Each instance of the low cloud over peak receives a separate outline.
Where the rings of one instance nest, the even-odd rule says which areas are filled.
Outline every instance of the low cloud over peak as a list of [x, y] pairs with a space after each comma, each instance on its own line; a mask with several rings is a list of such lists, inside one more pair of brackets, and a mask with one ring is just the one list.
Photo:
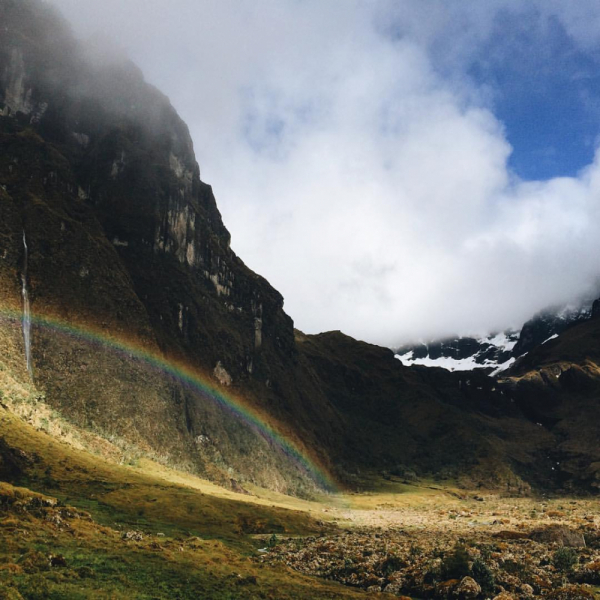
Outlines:
[[[236, 252], [284, 294], [288, 311], [301, 329], [311, 332], [338, 329], [360, 338], [391, 345], [410, 339], [488, 331], [519, 324], [544, 306], [568, 301], [593, 285], [600, 270], [600, 161], [597, 157], [572, 175], [527, 181], [517, 175], [512, 161], [527, 128], [552, 127], [552, 123], [536, 121], [535, 103], [520, 129], [502, 116], [499, 100], [518, 102], [500, 82], [511, 78], [511, 66], [482, 68], [500, 57], [515, 57], [497, 36], [507, 14], [522, 23], [527, 48], [527, 31], [535, 31], [534, 65], [548, 65], [547, 79], [552, 77], [551, 52], [577, 52], [581, 59], [569, 67], [584, 73], [596, 59], [600, 9], [590, 3], [588, 19], [582, 19], [580, 7], [541, 1], [523, 9], [521, 3], [497, 0], [480, 11], [481, 3], [296, 1], [176, 1], [140, 0], [96, 2], [76, 0], [54, 0], [84, 38], [98, 32], [113, 36], [173, 102], [190, 126], [204, 179], [213, 185]], [[584, 111], [597, 92], [591, 82], [581, 104], [555, 108], [566, 121]], [[532, 76], [532, 93], [542, 83]]]

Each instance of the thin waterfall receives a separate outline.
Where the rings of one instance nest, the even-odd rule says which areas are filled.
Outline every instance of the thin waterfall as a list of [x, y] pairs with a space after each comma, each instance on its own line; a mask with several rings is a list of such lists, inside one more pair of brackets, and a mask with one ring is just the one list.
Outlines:
[[30, 305], [27, 281], [28, 257], [28, 249], [25, 231], [23, 231], [23, 239], [24, 255], [23, 270], [21, 275], [22, 285], [23, 309], [23, 318], [22, 323], [27, 371], [28, 371], [30, 377], [33, 378], [33, 372], [31, 356], [31, 324]]

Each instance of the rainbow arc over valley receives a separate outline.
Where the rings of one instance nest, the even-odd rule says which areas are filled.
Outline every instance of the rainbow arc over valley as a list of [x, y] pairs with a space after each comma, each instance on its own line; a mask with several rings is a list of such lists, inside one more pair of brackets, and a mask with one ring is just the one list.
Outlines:
[[[269, 417], [238, 397], [226, 392], [210, 381], [208, 377], [180, 362], [164, 358], [159, 352], [146, 350], [138, 344], [100, 332], [91, 327], [71, 324], [52, 317], [32, 313], [30, 317], [32, 325], [48, 331], [99, 346], [120, 355], [126, 360], [137, 361], [178, 381], [231, 413], [259, 433], [297, 465], [299, 469], [322, 489], [333, 493], [340, 492], [339, 488], [329, 473], [313, 459], [293, 440], [286, 436], [276, 424]], [[23, 315], [14, 310], [0, 309], [0, 321], [22, 324]]]

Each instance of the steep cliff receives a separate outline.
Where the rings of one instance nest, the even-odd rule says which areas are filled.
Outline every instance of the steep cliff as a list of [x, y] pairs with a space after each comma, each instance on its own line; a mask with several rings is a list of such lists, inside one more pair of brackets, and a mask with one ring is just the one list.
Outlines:
[[301, 478], [286, 456], [271, 449], [271, 442], [215, 404], [177, 381], [104, 345], [65, 332], [75, 326], [119, 339], [169, 361], [182, 360], [225, 387], [241, 389], [275, 418], [285, 417], [273, 371], [296, 359], [292, 322], [282, 310], [283, 298], [265, 280], [247, 269], [229, 248], [230, 236], [223, 224], [210, 187], [201, 181], [188, 130], [164, 96], [146, 83], [138, 69], [127, 61], [90, 54], [74, 40], [63, 20], [42, 2], [1, 0], [0, 19], [5, 26], [0, 43], [0, 105], [1, 281], [3, 308], [20, 311], [25, 232], [28, 248], [28, 283], [32, 312], [59, 324], [59, 330], [34, 324], [32, 350], [35, 385], [45, 391], [49, 402], [75, 420], [110, 435], [123, 437], [175, 462], [218, 476], [241, 476], [286, 489], [290, 480]]

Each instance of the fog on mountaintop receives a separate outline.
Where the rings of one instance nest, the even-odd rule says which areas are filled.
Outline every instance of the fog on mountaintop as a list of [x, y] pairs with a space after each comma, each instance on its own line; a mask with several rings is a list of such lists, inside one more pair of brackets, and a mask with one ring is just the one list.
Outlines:
[[[521, 181], [510, 167], [511, 133], [495, 113], [497, 98], [493, 83], [473, 77], [472, 65], [479, 60], [507, 13], [536, 38], [531, 50], [551, 72], [554, 56], [544, 56], [558, 30], [584, 56], [595, 56], [600, 39], [600, 4], [586, 1], [569, 4], [548, 0], [524, 4], [513, 0], [453, 3], [425, 2], [286, 0], [173, 0], [104, 0], [53, 0], [83, 39], [100, 33], [115, 40], [143, 70], [147, 79], [166, 93], [191, 129], [203, 179], [213, 186], [235, 250], [249, 266], [266, 277], [285, 297], [286, 309], [300, 329], [310, 332], [338, 329], [361, 339], [392, 345], [412, 339], [491, 331], [518, 325], [544, 306], [568, 302], [594, 285], [600, 269], [600, 154], [575, 176], [536, 181]], [[498, 62], [511, 49], [500, 44], [493, 47]], [[531, 86], [537, 86], [548, 73], [531, 73]], [[581, 100], [594, 104], [594, 95]]]

